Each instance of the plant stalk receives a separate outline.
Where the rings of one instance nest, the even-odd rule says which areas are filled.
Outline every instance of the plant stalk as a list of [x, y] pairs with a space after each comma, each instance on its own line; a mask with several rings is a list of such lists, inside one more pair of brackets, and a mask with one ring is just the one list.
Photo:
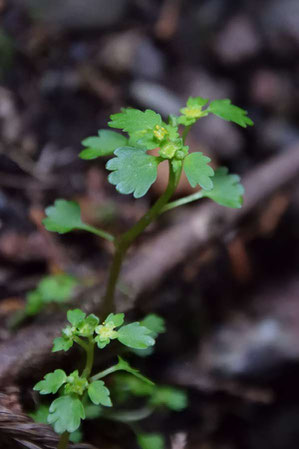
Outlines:
[[[85, 349], [86, 353], [86, 362], [85, 367], [83, 371], [82, 376], [88, 379], [89, 379], [93, 367], [94, 359], [94, 349], [95, 345], [91, 339], [87, 345], [86, 344], [82, 345], [82, 341], [78, 336], [78, 340], [76, 339], [77, 343], [78, 343]], [[70, 433], [66, 431], [60, 435], [60, 437], [57, 449], [66, 449], [68, 448], [69, 440]]]
[[130, 229], [115, 240], [115, 252], [112, 264], [110, 269], [106, 292], [104, 298], [101, 309], [102, 316], [105, 316], [115, 311], [115, 307], [114, 300], [116, 287], [124, 258], [129, 248], [135, 240], [145, 229], [151, 222], [159, 216], [160, 212], [172, 196], [175, 191], [181, 175], [181, 169], [174, 172], [170, 160], [169, 162], [169, 179], [167, 187], [165, 191], [144, 216]]
[[162, 214], [163, 213], [174, 208], [184, 205], [202, 198], [204, 197], [203, 191], [201, 190], [202, 191], [198, 191], [193, 194], [187, 196], [171, 202], [165, 205], [162, 209], [160, 213]]
[[117, 371], [122, 370], [122, 368], [117, 365], [114, 365], [98, 373], [93, 376], [92, 376], [90, 380], [93, 381], [101, 379]]
[[186, 126], [184, 130], [182, 136], [183, 142], [185, 145], [186, 140], [192, 125], [188, 125], [190, 126]]
[[66, 431], [60, 435], [60, 437], [57, 449], [66, 449], [68, 448], [69, 438], [70, 435], [69, 432]]
[[113, 242], [115, 238], [114, 237], [113, 235], [101, 229], [85, 224], [82, 226], [82, 230], [83, 229], [111, 242]]
[[82, 376], [88, 379], [89, 378], [93, 367], [94, 359], [94, 350], [95, 344], [90, 340], [86, 350], [86, 364], [82, 374]]

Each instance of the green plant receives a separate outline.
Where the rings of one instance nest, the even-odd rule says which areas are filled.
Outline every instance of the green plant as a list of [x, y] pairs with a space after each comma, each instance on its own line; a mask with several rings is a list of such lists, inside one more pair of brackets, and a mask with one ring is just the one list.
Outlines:
[[[133, 194], [134, 198], [139, 198], [145, 195], [157, 177], [157, 170], [160, 163], [168, 161], [169, 177], [166, 190], [140, 220], [130, 229], [117, 237], [104, 230], [89, 225], [82, 221], [80, 208], [77, 203], [59, 198], [54, 204], [46, 209], [46, 218], [42, 221], [47, 230], [62, 234], [75, 230], [88, 231], [111, 242], [114, 246], [114, 255], [110, 270], [105, 294], [101, 306], [101, 316], [109, 315], [101, 326], [96, 315], [85, 316], [80, 310], [70, 311], [67, 316], [71, 324], [63, 332], [63, 336], [54, 340], [54, 351], [70, 349], [75, 342], [87, 352], [86, 366], [81, 375], [76, 371], [68, 376], [61, 369], [50, 373], [34, 387], [43, 394], [54, 393], [63, 388], [63, 394], [51, 404], [48, 422], [53, 424], [56, 431], [62, 434], [58, 449], [66, 449], [70, 432], [77, 430], [85, 414], [82, 399], [89, 395], [90, 401], [105, 406], [111, 406], [110, 393], [100, 378], [119, 370], [127, 371], [151, 385], [151, 383], [120, 358], [118, 364], [96, 375], [91, 376], [95, 343], [101, 350], [113, 339], [117, 339], [125, 345], [136, 350], [150, 348], [154, 343], [155, 333], [161, 332], [161, 322], [156, 319], [145, 322], [143, 326], [137, 322], [123, 326], [123, 314], [114, 314], [115, 310], [114, 297], [122, 265], [129, 248], [146, 227], [166, 211], [205, 197], [209, 198], [221, 205], [237, 209], [242, 206], [244, 190], [237, 175], [229, 174], [227, 168], [221, 167], [214, 171], [210, 164], [210, 159], [201, 152], [191, 152], [185, 141], [191, 128], [199, 119], [211, 114], [244, 127], [253, 124], [246, 111], [234, 105], [227, 99], [210, 101], [200, 97], [190, 98], [179, 116], [170, 116], [168, 122], [164, 122], [159, 114], [151, 110], [143, 111], [127, 108], [112, 116], [108, 125], [127, 133], [126, 136], [111, 130], [100, 130], [97, 136], [89, 137], [81, 142], [85, 148], [80, 153], [81, 159], [90, 160], [103, 156], [111, 157], [105, 166], [110, 172], [108, 180], [120, 194]], [[171, 199], [176, 190], [183, 170], [192, 188], [199, 189], [192, 194], [172, 202]], [[138, 441], [143, 449], [164, 447], [162, 436], [155, 434], [143, 434], [138, 432]], [[154, 390], [148, 389], [152, 407], [168, 399], [171, 392], [167, 386]], [[160, 148], [157, 156], [147, 152], [156, 148]], [[179, 408], [180, 402], [177, 395], [177, 402]]]
[[132, 429], [136, 436], [139, 446], [143, 449], [164, 449], [165, 445], [164, 438], [160, 433], [145, 433], [142, 429], [142, 420], [149, 417], [156, 412], [167, 413], [170, 411], [177, 412], [181, 411], [187, 407], [188, 399], [185, 391], [181, 389], [166, 385], [150, 385], [143, 382], [138, 378], [130, 376], [125, 373], [120, 373], [115, 376], [111, 389], [113, 397], [117, 398], [119, 404], [125, 404], [132, 396], [136, 396], [138, 399], [143, 398], [144, 404], [136, 410], [121, 410], [112, 411], [110, 417], [115, 420], [127, 423]]
[[61, 435], [58, 449], [66, 449], [70, 434], [78, 430], [82, 419], [86, 417], [84, 404], [88, 398], [93, 404], [108, 407], [112, 406], [109, 390], [102, 379], [109, 375], [118, 371], [126, 371], [149, 385], [154, 385], [151, 381], [139, 373], [139, 371], [131, 367], [128, 362], [118, 356], [118, 363], [102, 371], [92, 375], [94, 360], [94, 351], [96, 346], [100, 349], [104, 348], [113, 340], [117, 340], [127, 347], [135, 349], [145, 349], [155, 344], [155, 339], [151, 336], [152, 331], [138, 322], [124, 324], [124, 313], [115, 314], [111, 313], [101, 324], [99, 318], [93, 314], [87, 315], [79, 309], [68, 310], [67, 317], [70, 324], [62, 330], [62, 336], [54, 339], [53, 352], [62, 351], [67, 351], [76, 343], [85, 351], [86, 355], [85, 367], [80, 375], [78, 369], [67, 375], [61, 368], [45, 375], [44, 379], [35, 385], [34, 390], [38, 391], [43, 395], [60, 393], [58, 398], [53, 401], [49, 408], [48, 423], [52, 424], [56, 432]]
[[[179, 412], [187, 407], [187, 396], [185, 391], [181, 389], [169, 386], [146, 383], [139, 378], [128, 373], [117, 373], [109, 383], [109, 387], [113, 404], [113, 408], [97, 406], [89, 403], [87, 398], [83, 396], [82, 401], [85, 412], [85, 419], [92, 419], [99, 418], [122, 422], [129, 426], [136, 435], [139, 446], [143, 449], [150, 447], [155, 448], [154, 442], [160, 440], [161, 449], [164, 449], [164, 440], [163, 435], [156, 433], [144, 433], [142, 429], [142, 421], [150, 416], [157, 411], [164, 414], [170, 411]], [[50, 404], [43, 403], [33, 412], [29, 415], [37, 422], [47, 424], [48, 420]], [[83, 434], [79, 428], [70, 434], [70, 441], [75, 442], [81, 442]], [[137, 397], [137, 408], [131, 399]], [[143, 404], [140, 404], [140, 398], [143, 398]], [[129, 408], [126, 406], [129, 402]], [[152, 441], [152, 446], [149, 445]]]
[[80, 282], [74, 277], [66, 273], [60, 273], [58, 274], [45, 276], [40, 280], [35, 289], [27, 292], [25, 308], [21, 310], [16, 311], [8, 321], [8, 327], [15, 328], [21, 325], [26, 318], [36, 316], [50, 304], [55, 304], [61, 306], [59, 307], [66, 305], [71, 300], [75, 288]]
[[[221, 167], [214, 171], [210, 164], [210, 159], [201, 152], [191, 152], [185, 141], [191, 127], [200, 119], [212, 113], [225, 120], [233, 122], [243, 127], [253, 124], [246, 111], [234, 105], [227, 99], [210, 101], [200, 97], [188, 99], [186, 107], [182, 108], [180, 116], [169, 116], [168, 124], [164, 122], [159, 114], [151, 110], [142, 111], [135, 109], [125, 108], [119, 113], [112, 115], [108, 125], [127, 133], [127, 137], [113, 130], [100, 130], [97, 136], [85, 138], [82, 143], [85, 148], [79, 153], [82, 159], [89, 160], [104, 156], [114, 156], [105, 164], [110, 173], [107, 180], [115, 186], [118, 193], [131, 194], [136, 198], [144, 196], [156, 179], [158, 165], [164, 161], [168, 161], [169, 169], [169, 179], [167, 189], [140, 220], [130, 229], [117, 237], [106, 231], [90, 226], [82, 221], [79, 204], [61, 199], [55, 201], [54, 205], [46, 209], [46, 217], [43, 222], [47, 230], [63, 234], [77, 229], [91, 232], [113, 243], [115, 250], [101, 311], [107, 314], [114, 311], [114, 296], [122, 264], [128, 249], [145, 228], [161, 214], [171, 209], [205, 197], [209, 198], [221, 205], [233, 208], [241, 208], [244, 190], [237, 175], [229, 174], [227, 168]], [[195, 193], [172, 202], [169, 201], [176, 191], [183, 169], [192, 188], [201, 187]], [[158, 156], [148, 154], [148, 150], [159, 148]]]
[[35, 290], [29, 291], [26, 296], [26, 304], [25, 311], [26, 315], [31, 316], [38, 314], [45, 306], [51, 303], [64, 304], [68, 302], [71, 298], [72, 293], [74, 289], [78, 284], [78, 282], [74, 277], [64, 273], [42, 277]]

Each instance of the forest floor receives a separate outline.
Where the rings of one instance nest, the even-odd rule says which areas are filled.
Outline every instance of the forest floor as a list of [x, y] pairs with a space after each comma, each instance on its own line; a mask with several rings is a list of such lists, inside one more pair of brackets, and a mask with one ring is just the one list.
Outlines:
[[[188, 407], [180, 412], [160, 411], [140, 423], [145, 431], [162, 433], [171, 449], [297, 449], [299, 442], [299, 391], [297, 385], [299, 366], [298, 324], [299, 308], [299, 212], [298, 43], [299, 8], [295, 0], [257, 2], [241, 1], [150, 1], [110, 0], [108, 9], [102, 1], [88, 0], [84, 14], [70, 3], [2, 0], [0, 4], [0, 433], [0, 447], [52, 448], [56, 443], [52, 431], [22, 415], [38, 405], [32, 387], [58, 360], [48, 351], [66, 312], [53, 307], [33, 319], [28, 319], [16, 329], [10, 327], [13, 317], [24, 309], [27, 294], [45, 275], [66, 272], [80, 279], [81, 284], [72, 301], [92, 310], [98, 305], [112, 254], [112, 246], [84, 233], [56, 236], [45, 231], [41, 223], [45, 207], [59, 197], [79, 201], [85, 221], [117, 233], [129, 228], [147, 209], [165, 188], [165, 172], [161, 171], [151, 193], [138, 201], [117, 194], [107, 182], [104, 162], [84, 162], [78, 158], [82, 139], [106, 127], [109, 115], [128, 105], [143, 109], [152, 107], [164, 116], [176, 113], [190, 95], [214, 98], [231, 98], [233, 103], [247, 109], [255, 124], [254, 128], [242, 130], [229, 123], [208, 118], [192, 130], [188, 144], [212, 157], [217, 165], [227, 165], [232, 172], [240, 174], [245, 185], [245, 202], [241, 211], [231, 211], [206, 202], [166, 214], [150, 227], [131, 251], [122, 276], [126, 292], [119, 293], [119, 307], [128, 309], [135, 319], [154, 312], [165, 318], [167, 332], [159, 337], [156, 351], [150, 358], [133, 360], [155, 381], [182, 389], [188, 395]], [[85, 423], [82, 430], [83, 441], [99, 448], [132, 449], [136, 444], [132, 430], [127, 425], [96, 419]], [[182, 181], [178, 195], [189, 192], [187, 183]], [[72, 363], [67, 356], [60, 360], [66, 366]]]

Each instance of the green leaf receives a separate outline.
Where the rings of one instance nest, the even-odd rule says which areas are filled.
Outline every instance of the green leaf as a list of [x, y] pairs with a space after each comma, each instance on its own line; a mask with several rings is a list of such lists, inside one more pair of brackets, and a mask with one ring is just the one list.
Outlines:
[[103, 413], [102, 411], [102, 407], [98, 406], [93, 405], [95, 404], [88, 403], [86, 406], [86, 404], [84, 405], [86, 417], [86, 419], [94, 419], [99, 417]]
[[105, 320], [105, 324], [109, 323], [107, 322], [112, 322], [114, 325], [114, 327], [118, 327], [122, 325], [124, 321], [124, 313], [120, 313], [116, 314], [111, 313]]
[[136, 148], [144, 151], [153, 149], [159, 146], [159, 143], [155, 138], [152, 130], [148, 130], [146, 131], [142, 131], [132, 134], [131, 135], [129, 140], [128, 147], [132, 147], [136, 149]]
[[70, 299], [74, 287], [78, 285], [78, 281], [73, 277], [67, 274], [63, 273], [58, 275], [48, 276], [44, 277], [39, 283], [37, 289], [41, 295], [43, 303], [55, 302], [62, 303]]
[[137, 434], [137, 438], [138, 444], [139, 445], [141, 449], [164, 449], [165, 447], [165, 442], [164, 438], [161, 434], [155, 433], [146, 433], [148, 434], [143, 433], [141, 434]]
[[187, 407], [187, 396], [184, 390], [168, 386], [157, 386], [153, 391], [152, 396], [150, 400], [150, 404], [154, 406], [165, 406], [172, 410], [177, 411], [182, 410]]
[[85, 319], [86, 315], [82, 310], [78, 309], [72, 309], [74, 310], [69, 310], [67, 313], [67, 318], [70, 323], [75, 327], [76, 327]]
[[146, 154], [144, 150], [128, 147], [124, 147], [116, 150], [115, 153], [116, 157], [108, 161], [106, 165], [106, 169], [113, 171], [108, 177], [109, 182], [114, 185], [116, 185], [116, 189], [123, 194], [133, 194], [135, 198], [139, 198], [145, 195], [151, 186], [155, 181], [157, 177], [157, 172], [158, 160], [156, 157]]
[[99, 336], [95, 337], [94, 341], [96, 342], [99, 349], [103, 349], [110, 343], [110, 339], [109, 338], [105, 340], [103, 339]]
[[69, 395], [65, 395], [53, 401], [49, 409], [48, 423], [53, 425], [56, 433], [60, 434], [66, 431], [71, 433], [78, 429], [81, 423], [81, 419], [85, 419], [85, 413], [83, 405], [78, 397]]
[[81, 430], [79, 429], [75, 430], [77, 431], [71, 433], [69, 437], [69, 440], [73, 443], [79, 443], [81, 442], [83, 438], [83, 434]]
[[58, 337], [54, 339], [53, 344], [52, 352], [62, 351], [60, 350], [67, 351], [73, 346], [73, 342], [71, 339], [62, 337]]
[[95, 329], [99, 323], [99, 319], [96, 315], [92, 314], [91, 314], [85, 318], [78, 326], [78, 335], [85, 337], [93, 336]]
[[180, 136], [178, 132], [178, 127], [177, 125], [167, 124], [162, 123], [162, 126], [167, 130], [168, 134], [167, 136], [169, 139], [174, 141], [178, 139]]
[[214, 174], [214, 170], [207, 164], [212, 160], [205, 156], [200, 152], [195, 152], [190, 154], [185, 158], [184, 163], [184, 170], [191, 186], [194, 187], [198, 184], [205, 190], [211, 190], [213, 187], [213, 182], [211, 178]]
[[141, 326], [139, 322], [135, 322], [124, 326], [119, 329], [117, 339], [123, 344], [131, 348], [138, 349], [145, 349], [155, 344], [155, 340], [150, 336], [151, 332], [147, 327]]
[[48, 231], [55, 232], [62, 234], [69, 232], [75, 229], [85, 229], [86, 225], [82, 222], [81, 217], [80, 206], [75, 202], [71, 201], [67, 201], [63, 199], [59, 199], [55, 201], [54, 206], [47, 207], [45, 210], [47, 217], [42, 221], [45, 227]]
[[170, 116], [169, 114], [169, 122], [170, 126], [177, 127], [179, 124], [179, 120], [178, 122], [179, 117], [174, 115], [175, 114], [171, 114]]
[[148, 149], [148, 150], [163, 146], [167, 142], [174, 141], [179, 139], [178, 127], [171, 126], [166, 124], [162, 122], [161, 125], [157, 125], [152, 129], [145, 130], [136, 132], [130, 135], [129, 146], [137, 147], [143, 149]]
[[89, 385], [88, 390], [88, 394], [90, 399], [95, 405], [99, 405], [100, 404], [104, 406], [111, 407], [112, 403], [110, 397], [110, 393], [109, 389], [105, 386], [104, 382], [100, 380], [93, 382]]
[[151, 384], [146, 383], [142, 380], [134, 376], [130, 375], [130, 373], [120, 373], [113, 378], [115, 383], [114, 387], [116, 390], [117, 397], [119, 400], [119, 394], [125, 397], [129, 397], [123, 393], [133, 394], [139, 397], [146, 396], [151, 396], [155, 386]]
[[55, 275], [43, 277], [38, 284], [36, 289], [27, 293], [26, 298], [26, 315], [34, 315], [38, 314], [45, 304], [52, 302], [63, 303], [70, 299], [73, 289], [79, 282], [73, 277], [63, 273]]
[[192, 108], [192, 107], [196, 108], [200, 107], [200, 108], [204, 106], [208, 103], [209, 99], [207, 99], [199, 96], [197, 97], [189, 97], [187, 101], [187, 107]]
[[60, 369], [58, 369], [53, 372], [47, 374], [44, 376], [44, 380], [41, 381], [36, 384], [33, 389], [40, 392], [40, 394], [56, 394], [59, 389], [66, 381], [67, 377], [64, 371]]
[[130, 134], [142, 131], [151, 130], [157, 125], [161, 125], [162, 121], [160, 114], [158, 114], [151, 110], [142, 111], [135, 109], [127, 108], [122, 110], [122, 112], [110, 116], [111, 120], [108, 125], [113, 128], [117, 128], [127, 132]]
[[128, 139], [122, 135], [116, 132], [109, 130], [99, 130], [98, 132], [99, 136], [85, 138], [82, 142], [82, 145], [86, 147], [79, 155], [80, 158], [87, 160], [94, 159], [101, 156], [107, 156], [112, 154], [117, 148], [122, 147], [127, 145]]
[[217, 116], [227, 121], [233, 122], [245, 128], [249, 125], [249, 126], [253, 126], [253, 122], [247, 115], [247, 111], [230, 103], [232, 102], [228, 99], [221, 99], [219, 100], [215, 100], [211, 102], [207, 110]]
[[38, 290], [34, 290], [27, 293], [26, 298], [26, 308], [25, 310], [27, 315], [33, 316], [39, 313], [43, 307], [44, 303], [43, 304], [43, 299], [40, 292]]
[[49, 406], [41, 404], [34, 412], [29, 413], [29, 415], [34, 421], [38, 423], [46, 424], [48, 423], [47, 419], [49, 414]]
[[214, 185], [212, 190], [203, 193], [203, 197], [204, 196], [208, 197], [213, 200], [217, 203], [223, 206], [234, 208], [240, 208], [243, 203], [243, 199], [244, 189], [240, 182], [240, 176], [233, 174], [228, 174], [228, 169], [225, 167], [220, 167], [215, 171], [215, 175], [213, 178], [213, 183]]
[[141, 374], [140, 374], [139, 370], [136, 369], [130, 366], [128, 362], [123, 359], [119, 356], [118, 357], [118, 364], [114, 366], [119, 370], [122, 370], [127, 372], [130, 373], [149, 385], [153, 386], [154, 384], [151, 380]]
[[158, 334], [166, 332], [165, 321], [163, 318], [158, 315], [154, 314], [149, 314], [142, 320], [140, 324], [144, 326], [150, 330], [153, 337], [155, 338]]

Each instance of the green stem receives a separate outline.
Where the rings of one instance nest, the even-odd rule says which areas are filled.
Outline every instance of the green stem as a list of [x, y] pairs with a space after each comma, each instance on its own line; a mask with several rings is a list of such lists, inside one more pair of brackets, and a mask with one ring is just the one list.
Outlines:
[[90, 339], [87, 347], [86, 354], [87, 355], [86, 360], [86, 364], [82, 374], [82, 376], [88, 379], [91, 373], [93, 367], [94, 359], [94, 349], [95, 345], [93, 341]]
[[88, 350], [88, 344], [79, 337], [78, 336], [74, 336], [73, 338], [76, 343], [80, 346], [87, 352]]
[[108, 280], [105, 294], [103, 302], [101, 306], [101, 313], [103, 317], [106, 317], [107, 315], [115, 310], [114, 301], [115, 290], [120, 273], [123, 261], [126, 254], [127, 248], [121, 246], [121, 239], [117, 240], [115, 243], [115, 251], [112, 263], [110, 268]]
[[114, 242], [116, 251], [115, 252], [113, 261], [110, 269], [106, 292], [102, 306], [101, 311], [104, 316], [114, 311], [114, 299], [116, 286], [119, 276], [124, 258], [128, 249], [135, 240], [155, 218], [159, 216], [162, 209], [168, 202], [175, 191], [181, 175], [181, 169], [174, 173], [170, 160], [169, 163], [169, 179], [167, 188], [160, 198], [156, 201], [152, 207], [133, 227], [123, 234]]
[[69, 432], [65, 431], [65, 432], [61, 434], [58, 445], [57, 449], [66, 449], [68, 448], [69, 438], [70, 435]]
[[162, 214], [163, 213], [174, 208], [184, 205], [197, 200], [203, 198], [204, 196], [202, 191], [199, 191], [187, 196], [174, 201], [167, 204], [163, 207], [160, 213]]
[[125, 423], [129, 423], [140, 422], [140, 420], [147, 418], [153, 413], [153, 409], [149, 407], [145, 406], [145, 407], [139, 409], [133, 410], [103, 410], [103, 417], [113, 420]]
[[117, 365], [114, 365], [94, 375], [90, 378], [90, 381], [94, 382], [93, 381], [101, 379], [105, 377], [110, 374], [111, 374], [115, 372], [124, 369]]
[[115, 237], [111, 234], [101, 229], [96, 228], [92, 226], [85, 224], [83, 225], [81, 229], [83, 229], [94, 234], [103, 238], [111, 242], [115, 241]]
[[184, 145], [186, 140], [192, 125], [188, 125], [190, 126], [186, 126], [182, 134], [183, 144], [184, 142]]

